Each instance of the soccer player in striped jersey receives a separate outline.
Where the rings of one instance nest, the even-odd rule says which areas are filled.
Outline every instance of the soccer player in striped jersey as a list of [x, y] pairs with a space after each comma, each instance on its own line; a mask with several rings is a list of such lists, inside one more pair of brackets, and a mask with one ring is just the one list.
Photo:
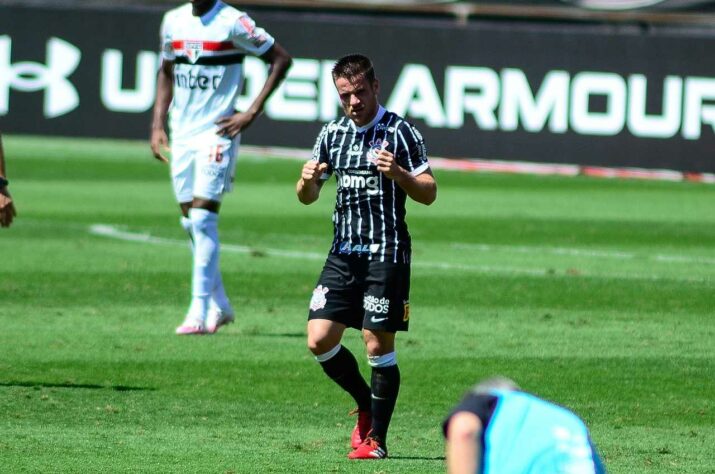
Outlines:
[[[387, 432], [399, 390], [400, 378], [395, 349], [395, 333], [408, 330], [411, 241], [405, 221], [405, 203], [407, 197], [429, 206], [436, 198], [436, 184], [429, 166], [423, 139], [415, 127], [399, 116], [383, 108], [378, 101], [379, 85], [370, 59], [361, 55], [349, 55], [336, 62], [331, 73], [346, 116], [324, 125], [316, 141], [313, 159], [304, 164], [301, 177], [297, 183], [297, 194], [301, 203], [310, 204], [318, 199], [324, 182], [332, 175], [336, 176], [337, 194], [333, 216], [334, 230], [333, 243], [311, 300], [308, 321], [308, 346], [326, 374], [353, 397], [357, 405], [357, 422], [352, 433], [350, 459], [379, 459], [387, 457]], [[370, 384], [361, 376], [355, 356], [340, 343], [344, 332], [348, 326], [362, 331], [371, 370]]]
[[[164, 154], [169, 142], [165, 128], [168, 113], [171, 133], [171, 169], [174, 191], [182, 213], [181, 224], [191, 238], [193, 251], [192, 300], [183, 322], [175, 331], [179, 335], [212, 333], [234, 320], [234, 313], [225, 292], [219, 267], [218, 215], [222, 196], [232, 188], [241, 131], [247, 128], [261, 112], [267, 99], [284, 78], [291, 63], [291, 58], [269, 33], [257, 26], [250, 16], [218, 0], [193, 0], [189, 3], [169, 11], [164, 16], [161, 28], [162, 62], [158, 73], [156, 101], [154, 107], [150, 148], [158, 160], [169, 163]], [[236, 111], [234, 104], [241, 90], [244, 76], [242, 63], [245, 55], [258, 56], [269, 65], [270, 71], [262, 89], [246, 111]]]

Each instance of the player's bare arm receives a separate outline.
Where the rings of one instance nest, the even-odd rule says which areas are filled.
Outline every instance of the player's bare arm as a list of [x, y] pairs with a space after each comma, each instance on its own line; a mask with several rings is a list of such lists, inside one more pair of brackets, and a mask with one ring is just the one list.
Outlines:
[[414, 176], [398, 164], [393, 154], [386, 150], [381, 150], [377, 155], [377, 169], [381, 172], [388, 178], [396, 182], [407, 194], [412, 199], [428, 206], [436, 200], [437, 188], [433, 175], [430, 169], [421, 174]]
[[482, 423], [475, 414], [465, 411], [454, 414], [448, 426], [446, 453], [447, 469], [449, 474], [464, 474], [477, 472], [477, 468], [480, 464], [481, 447], [479, 441], [482, 428]]
[[7, 187], [6, 173], [4, 156], [4, 152], [2, 144], [2, 138], [0, 134], [0, 227], [9, 227], [16, 215], [16, 212], [13, 201]]
[[301, 178], [297, 181], [296, 189], [297, 195], [300, 202], [307, 205], [317, 201], [323, 182], [320, 178], [323, 173], [329, 166], [325, 163], [320, 163], [314, 160], [310, 160], [304, 164], [301, 174]]
[[269, 75], [262, 89], [249, 108], [245, 111], [238, 112], [228, 117], [224, 117], [216, 122], [218, 126], [217, 134], [220, 135], [234, 137], [243, 130], [249, 127], [254, 120], [263, 110], [265, 103], [272, 93], [280, 84], [285, 77], [292, 63], [292, 58], [282, 46], [276, 42], [261, 58], [265, 62], [269, 65]]
[[173, 61], [169, 61], [164, 58], [158, 72], [157, 81], [157, 90], [155, 102], [153, 110], [153, 117], [151, 129], [151, 149], [154, 157], [158, 160], [168, 164], [168, 158], [164, 155], [169, 149], [169, 142], [165, 127], [167, 113], [173, 97]]

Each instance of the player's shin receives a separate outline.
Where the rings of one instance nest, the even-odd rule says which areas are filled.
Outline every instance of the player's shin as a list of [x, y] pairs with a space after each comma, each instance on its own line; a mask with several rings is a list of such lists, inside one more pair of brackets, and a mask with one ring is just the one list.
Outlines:
[[[217, 262], [216, 271], [214, 278], [214, 284], [211, 295], [211, 304], [215, 306], [218, 309], [223, 311], [230, 310], [231, 306], [227, 296], [223, 282], [219, 264]], [[194, 237], [192, 223], [190, 218], [182, 216], [180, 219], [180, 223], [182, 227], [187, 233], [190, 240], [190, 246], [193, 255], [194, 247]]]
[[381, 356], [368, 356], [369, 363], [372, 368], [371, 385], [372, 392], [371, 409], [373, 418], [371, 436], [385, 442], [389, 425], [394, 409], [399, 391], [400, 381], [400, 372], [397, 364], [396, 353], [392, 352]]
[[192, 300], [189, 315], [197, 319], [204, 320], [208, 310], [209, 300], [214, 286], [218, 265], [218, 252], [219, 248], [217, 224], [219, 215], [204, 209], [192, 208], [189, 212], [194, 240], [192, 284]]
[[360, 373], [357, 361], [351, 352], [346, 348], [340, 344], [324, 354], [315, 356], [316, 360], [320, 363], [325, 373], [342, 388], [351, 395], [357, 404], [360, 411], [370, 411], [370, 389]]

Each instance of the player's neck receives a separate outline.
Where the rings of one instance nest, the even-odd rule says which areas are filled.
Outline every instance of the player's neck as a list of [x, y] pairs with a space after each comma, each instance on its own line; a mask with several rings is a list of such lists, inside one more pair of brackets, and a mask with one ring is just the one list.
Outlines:
[[202, 1], [192, 2], [192, 14], [198, 17], [202, 16], [209, 12], [216, 4], [218, 0], [204, 0]]
[[380, 121], [385, 113], [385, 109], [378, 103], [378, 105], [375, 113], [370, 120], [362, 125], [360, 125], [353, 121], [354, 124], [359, 131], [364, 131], [370, 128]]

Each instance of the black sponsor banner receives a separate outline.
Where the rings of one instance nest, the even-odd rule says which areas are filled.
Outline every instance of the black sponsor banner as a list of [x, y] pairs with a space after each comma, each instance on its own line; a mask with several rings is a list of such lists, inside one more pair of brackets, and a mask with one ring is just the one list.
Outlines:
[[[715, 172], [715, 64], [709, 57], [715, 46], [714, 31], [665, 27], [518, 22], [474, 22], [458, 24], [446, 19], [413, 19], [390, 16], [303, 13], [250, 10], [253, 17], [282, 43], [296, 59], [289, 78], [267, 105], [265, 113], [244, 133], [244, 144], [310, 148], [322, 123], [341, 114], [330, 76], [332, 61], [346, 53], [361, 52], [373, 58], [381, 85], [380, 99], [388, 108], [407, 117], [422, 130], [431, 155], [605, 166], [659, 168], [698, 172]], [[162, 11], [151, 9], [109, 10], [0, 7], [0, 127], [7, 132], [77, 136], [147, 138], [158, 57], [158, 32]], [[261, 86], [266, 72], [259, 59], [246, 58], [246, 91], [238, 105], [244, 107]]]

